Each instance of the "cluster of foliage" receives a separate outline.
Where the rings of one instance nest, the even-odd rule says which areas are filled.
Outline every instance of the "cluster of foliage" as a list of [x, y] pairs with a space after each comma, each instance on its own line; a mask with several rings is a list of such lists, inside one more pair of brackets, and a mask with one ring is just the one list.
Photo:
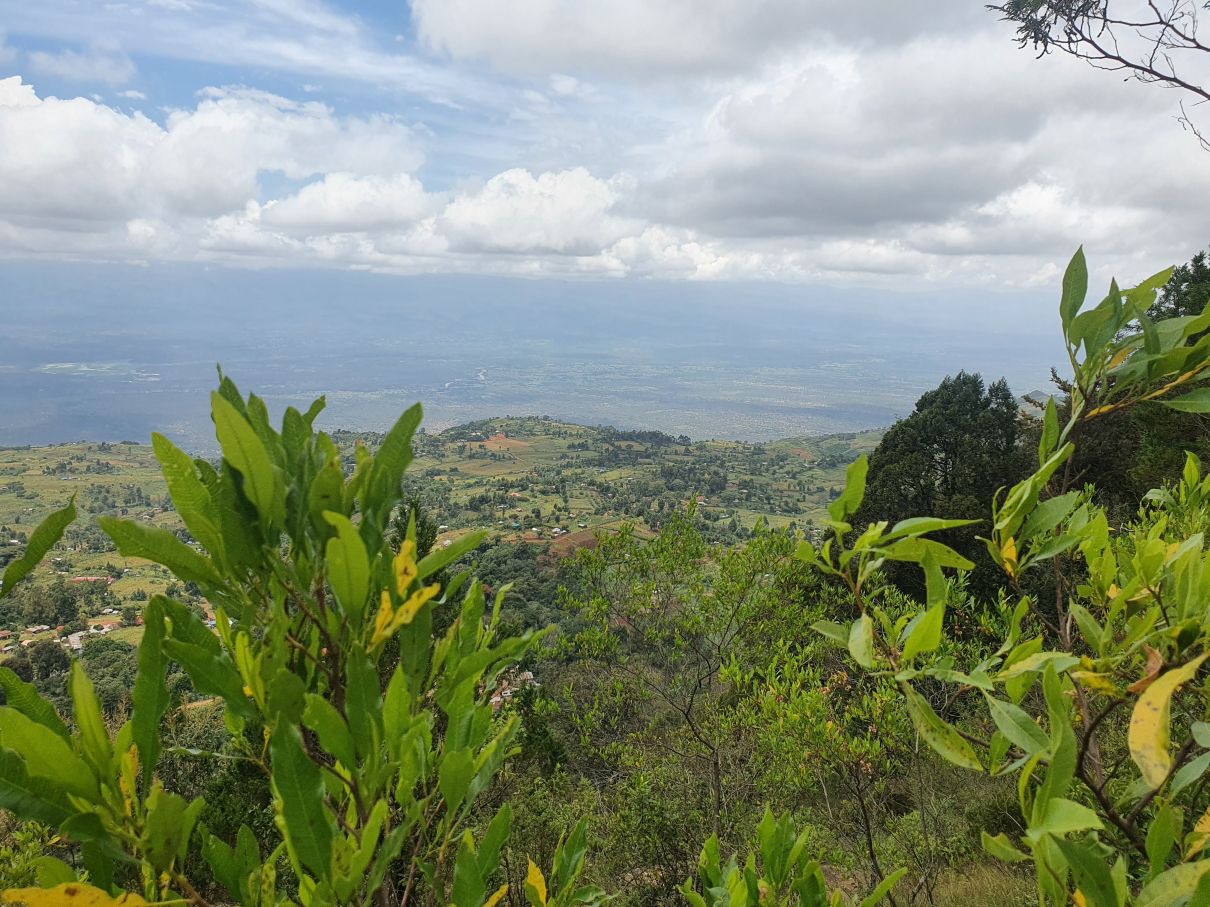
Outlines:
[[[509, 896], [510, 884], [496, 884], [513, 814], [509, 804], [485, 810], [480, 801], [517, 747], [521, 721], [514, 712], [494, 713], [489, 700], [499, 680], [541, 637], [532, 630], [510, 637], [499, 632], [501, 596], [489, 608], [482, 585], [464, 573], [432, 580], [481, 541], [477, 534], [418, 558], [415, 518], [392, 546], [392, 521], [403, 501], [402, 475], [411, 458], [410, 441], [420, 419], [419, 406], [404, 414], [374, 453], [359, 446], [350, 476], [333, 441], [311, 427], [322, 400], [304, 414], [288, 408], [280, 431], [270, 425], [263, 402], [222, 378], [211, 411], [223, 454], [218, 466], [190, 458], [158, 434], [152, 441], [177, 512], [198, 545], [141, 522], [104, 518], [100, 522], [123, 556], [147, 558], [200, 589], [215, 609], [214, 631], [185, 603], [157, 594], [146, 605], [128, 720], [109, 723], [82, 659], [66, 671], [71, 714], [66, 718], [30, 683], [0, 666], [0, 808], [53, 829], [68, 852], [36, 859], [36, 887], [11, 888], [5, 896], [32, 906], [61, 902], [277, 905], [418, 904], [493, 907]], [[166, 743], [172, 703], [167, 677], [173, 663], [220, 709], [230, 749], [215, 753], [266, 779], [276, 835], [243, 824], [225, 839], [199, 821], [207, 806], [202, 796], [186, 797], [164, 785], [180, 772]], [[530, 860], [520, 890], [531, 907], [601, 904], [609, 896], [581, 880], [587, 847], [587, 828], [580, 822], [555, 849], [546, 875]], [[7, 594], [62, 535], [75, 514], [74, 502], [42, 524], [4, 574], [0, 594]]]
[[[0, 829], [0, 856], [11, 853], [7, 897], [35, 906], [88, 897], [99, 903], [474, 907], [689, 904], [693, 907], [804, 907], [975, 903], [943, 891], [945, 876], [991, 858], [1006, 862], [1004, 905], [1027, 873], [1046, 907], [1210, 904], [1210, 704], [1207, 700], [1210, 481], [1190, 454], [1177, 482], [1156, 488], [1124, 519], [1082, 449], [1114, 420], [1161, 405], [1199, 419], [1210, 409], [1210, 311], [1167, 312], [1168, 273], [1084, 309], [1087, 277], [1079, 254], [1066, 273], [1060, 310], [1073, 375], [1035, 424], [1023, 423], [1007, 387], [960, 374], [927, 396], [870, 460], [858, 458], [828, 509], [827, 536], [759, 526], [740, 546], [715, 545], [697, 505], [661, 509], [657, 535], [626, 524], [558, 569], [527, 545], [484, 546], [476, 532], [444, 547], [427, 499], [406, 477], [421, 412], [410, 409], [389, 432], [347, 452], [311, 425], [323, 402], [271, 426], [263, 403], [223, 378], [211, 404], [222, 459], [194, 460], [157, 435], [153, 446], [186, 535], [109, 515], [98, 522], [123, 556], [145, 558], [172, 571], [175, 588], [145, 601], [141, 646], [94, 641], [73, 661], [53, 642], [0, 669], [0, 809], [24, 823]], [[36, 529], [0, 579], [0, 598], [10, 595], [76, 516], [73, 503]], [[217, 626], [180, 597], [188, 590], [207, 599]], [[459, 568], [473, 561], [490, 587]]]
[[[1052, 400], [1046, 408], [1037, 450], [1038, 469], [994, 498], [983, 544], [1014, 592], [1004, 607], [1012, 615], [1000, 644], [965, 664], [946, 649], [945, 617], [954, 604], [944, 568], [968, 569], [971, 564], [927, 535], [954, 527], [947, 521], [924, 517], [857, 530], [849, 521], [862, 503], [868, 464], [857, 461], [831, 514], [830, 538], [819, 548], [803, 543], [798, 556], [851, 588], [862, 612], [849, 626], [824, 622], [817, 629], [846, 647], [858, 666], [897, 685], [919, 736], [948, 761], [971, 771], [1016, 777], [1023, 834], [984, 834], [985, 850], [1006, 862], [1033, 862], [1041, 904], [1113, 907], [1210, 903], [1210, 861], [1203, 853], [1210, 829], [1206, 782], [1210, 763], [1207, 689], [1202, 665], [1210, 656], [1210, 559], [1206, 537], [1210, 484], [1191, 455], [1178, 485], [1150, 493], [1133, 522], [1116, 529], [1089, 489], [1077, 486], [1073, 465], [1077, 439], [1091, 424], [1130, 407], [1160, 403], [1181, 412], [1210, 412], [1210, 310], [1155, 321], [1147, 314], [1168, 271], [1128, 291], [1114, 285], [1098, 305], [1084, 310], [1087, 276], [1082, 253], [1074, 258], [1064, 278], [1060, 313], [1073, 375], [1065, 422]], [[925, 609], [896, 615], [863, 596], [869, 580], [887, 559], [919, 564], [928, 592]], [[1046, 573], [1048, 597], [1032, 592], [1031, 578]], [[945, 692], [931, 701], [924, 693], [939, 687]]]

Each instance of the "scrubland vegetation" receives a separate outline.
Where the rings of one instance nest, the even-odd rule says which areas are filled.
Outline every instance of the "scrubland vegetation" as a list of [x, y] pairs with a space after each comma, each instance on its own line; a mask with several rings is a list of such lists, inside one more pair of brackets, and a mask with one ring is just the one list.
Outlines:
[[[129, 480], [99, 492], [81, 475], [73, 500], [40, 523], [3, 517], [18, 538], [0, 588], [6, 621], [78, 619], [83, 611], [137, 602], [138, 649], [107, 634], [70, 655], [57, 643], [35, 643], [0, 666], [0, 879], [8, 899], [29, 904], [575, 905], [1086, 905], [1210, 905], [1210, 725], [1204, 664], [1210, 653], [1210, 480], [1202, 472], [1210, 407], [1210, 306], [1166, 272], [1090, 306], [1082, 252], [1065, 273], [1059, 308], [1069, 360], [1047, 405], [1025, 413], [1004, 386], [964, 373], [948, 379], [866, 457], [872, 438], [744, 447], [508, 419], [425, 437], [418, 406], [381, 437], [331, 437], [313, 427], [322, 402], [273, 426], [263, 403], [224, 377], [211, 402], [221, 459], [195, 460], [159, 435], [152, 441], [163, 484]], [[98, 589], [52, 580], [54, 557], [115, 570]], [[551, 530], [584, 521], [595, 542], [552, 552]], [[60, 451], [67, 463], [123, 465], [96, 447]]]

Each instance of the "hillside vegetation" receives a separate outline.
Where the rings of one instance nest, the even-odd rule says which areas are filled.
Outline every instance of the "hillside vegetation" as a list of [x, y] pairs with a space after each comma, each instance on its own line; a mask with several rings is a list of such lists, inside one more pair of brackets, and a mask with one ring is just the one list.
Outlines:
[[[3, 898], [20, 903], [465, 907], [688, 904], [697, 907], [905, 906], [1202, 907], [1210, 903], [1210, 673], [1210, 484], [1198, 456], [1210, 407], [1210, 304], [1167, 313], [1169, 271], [1086, 306], [1088, 272], [1080, 251], [1064, 273], [1059, 308], [1070, 373], [1035, 417], [1022, 416], [1004, 385], [963, 373], [947, 380], [831, 486], [828, 476], [872, 437], [758, 446], [715, 445], [527, 420], [492, 420], [427, 438], [416, 405], [385, 434], [357, 438], [314, 428], [323, 400], [272, 425], [263, 401], [223, 377], [210, 400], [221, 460], [194, 459], [158, 434], [151, 447], [175, 516], [152, 481], [136, 479], [140, 447], [34, 450], [46, 466], [13, 473], [12, 531], [27, 533], [0, 579], [4, 613], [71, 620], [132, 582], [120, 620], [142, 626], [138, 648], [99, 632], [71, 652], [51, 639], [20, 646], [0, 666], [0, 809], [4, 809]], [[1120, 466], [1094, 454], [1138, 411], [1152, 414], [1130, 431], [1158, 485], [1134, 501]], [[595, 531], [590, 545], [549, 540], [572, 519]], [[102, 580], [70, 575], [96, 558], [106, 558]]]
[[[699, 501], [698, 510], [714, 540], [734, 542], [747, 537], [758, 521], [770, 526], [813, 525], [842, 485], [844, 468], [860, 453], [872, 450], [880, 435], [876, 432], [812, 437], [757, 445], [676, 438], [657, 432], [585, 427], [538, 418], [500, 418], [456, 427], [437, 435], [416, 434], [415, 459], [405, 487], [437, 531], [432, 543], [452, 542], [470, 530], [487, 530], [483, 549], [501, 545], [489, 558], [507, 561], [521, 542], [558, 560], [595, 541], [596, 535], [633, 521], [651, 533], [689, 500]], [[120, 557], [95, 520], [102, 515], [128, 518], [187, 537], [150, 445], [106, 442], [0, 449], [0, 567], [21, 553], [33, 526], [74, 497], [81, 515], [34, 576], [28, 593], [0, 604], [0, 630], [15, 634], [0, 645], [6, 651], [25, 641], [62, 638], [66, 632], [101, 626], [123, 641], [138, 642], [142, 628], [121, 624], [120, 611], [158, 593], [189, 594], [169, 571], [143, 559]], [[75, 606], [66, 602], [58, 609], [27, 606], [26, 597], [61, 578]], [[357, 442], [375, 447], [382, 435], [336, 431], [333, 436], [350, 468]], [[538, 566], [529, 554], [519, 555], [519, 568], [534, 574], [555, 566], [550, 559]], [[555, 599], [553, 579], [539, 604], [549, 613]]]

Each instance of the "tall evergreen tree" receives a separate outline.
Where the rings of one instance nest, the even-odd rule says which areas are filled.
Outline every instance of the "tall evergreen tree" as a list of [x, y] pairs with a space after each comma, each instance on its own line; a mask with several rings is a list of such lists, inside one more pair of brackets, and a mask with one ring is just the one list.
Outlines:
[[[1000, 487], [1013, 484], [1029, 471], [1029, 456], [1019, 451], [1020, 415], [1017, 402], [1003, 378], [988, 385], [979, 374], [962, 372], [944, 379], [938, 387], [920, 397], [912, 414], [895, 424], [886, 434], [871, 457], [866, 499], [857, 518], [857, 526], [876, 520], [898, 521], [915, 515], [959, 519], [982, 519], [985, 515], [985, 503]], [[972, 580], [975, 591], [988, 592], [996, 581], [975, 527], [944, 532], [944, 541], [978, 565]], [[908, 591], [917, 591], [918, 573], [891, 567], [892, 578]]]

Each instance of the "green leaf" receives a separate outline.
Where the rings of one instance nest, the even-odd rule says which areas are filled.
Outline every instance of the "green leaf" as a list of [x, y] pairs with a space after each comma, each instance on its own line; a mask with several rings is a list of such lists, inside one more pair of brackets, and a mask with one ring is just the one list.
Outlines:
[[1049, 665], [1053, 665], [1056, 672], [1060, 673], [1079, 664], [1079, 658], [1063, 652], [1047, 651], [1032, 654], [1011, 665], [996, 676], [996, 681], [1005, 681], [1027, 673], [1042, 671]]
[[906, 866], [893, 872], [882, 880], [867, 897], [861, 900], [858, 907], [872, 907], [881, 903], [895, 885], [907, 872]]
[[1210, 868], [1210, 860], [1201, 860], [1191, 863], [1185, 863], [1175, 866], [1158, 876], [1143, 888], [1134, 903], [1134, 907], [1172, 907], [1188, 903], [1202, 878]]
[[439, 767], [438, 784], [441, 795], [446, 803], [448, 813], [455, 815], [465, 799], [469, 789], [470, 782], [474, 774], [474, 760], [469, 749], [458, 749], [444, 754]]
[[855, 661], [861, 666], [867, 669], [872, 669], [876, 667], [874, 651], [873, 628], [873, 622], [867, 614], [862, 614], [851, 626], [848, 639], [848, 645], [849, 651]]
[[112, 539], [122, 556], [146, 558], [167, 568], [183, 581], [192, 581], [211, 588], [221, 585], [222, 581], [210, 560], [193, 549], [167, 530], [105, 516], [98, 516], [97, 522], [101, 529]]
[[469, 832], [464, 832], [456, 855], [450, 897], [450, 907], [482, 907], [485, 895], [485, 886], [483, 876], [480, 870], [472, 838]]
[[1054, 396], [1050, 395], [1047, 400], [1043, 418], [1043, 426], [1040, 436], [1038, 449], [1039, 463], [1045, 462], [1057, 444], [1060, 436], [1056, 404]]
[[1060, 524], [1063, 520], [1079, 502], [1081, 493], [1077, 491], [1041, 501], [1025, 521], [1020, 533], [1022, 540], [1030, 539], [1048, 533]]
[[358, 649], [349, 652], [346, 667], [346, 695], [345, 712], [351, 729], [356, 750], [364, 757], [376, 752], [383, 738], [383, 706], [379, 676], [373, 663], [365, 652]]
[[239, 875], [233, 849], [221, 840], [203, 829], [201, 855], [211, 870], [215, 879], [234, 898], [239, 898]]
[[1175, 808], [1169, 803], [1163, 803], [1152, 818], [1145, 840], [1145, 848], [1150, 866], [1147, 878], [1152, 878], [1162, 872], [1181, 832], [1183, 818], [1181, 810]]
[[329, 578], [333, 590], [345, 613], [357, 619], [362, 616], [369, 591], [370, 565], [365, 547], [360, 536], [348, 518], [336, 512], [326, 511], [323, 518], [336, 530], [337, 535], [327, 541], [326, 556]]
[[217, 527], [216, 516], [210, 493], [199, 477], [195, 461], [160, 434], [152, 432], [152, 445], [170, 494], [174, 508], [193, 537], [213, 555], [221, 557], [223, 550], [221, 533]]
[[931, 652], [940, 645], [944, 620], [945, 606], [943, 602], [935, 605], [917, 616], [906, 628], [907, 635], [902, 652], [903, 660], [910, 662], [917, 654]]
[[34, 721], [46, 727], [65, 740], [70, 740], [70, 735], [66, 725], [52, 704], [39, 694], [34, 684], [24, 682], [10, 669], [0, 665], [0, 687], [3, 691], [7, 705]]
[[489, 878], [498, 868], [499, 854], [507, 840], [512, 820], [512, 808], [506, 803], [499, 809], [482, 836], [478, 848], [478, 856], [480, 872], [485, 878]]
[[1060, 304], [1060, 314], [1065, 333], [1070, 323], [1083, 304], [1087, 294], [1088, 276], [1086, 260], [1081, 246], [1073, 256], [1065, 272], [1062, 283], [1062, 294]]
[[77, 880], [76, 872], [68, 865], [57, 858], [50, 856], [36, 857], [32, 862], [36, 877], [38, 888], [52, 888], [65, 883], [73, 882]]
[[[422, 419], [423, 411], [420, 404], [415, 404], [403, 413], [384, 438], [382, 443], [374, 455], [362, 494], [363, 506], [372, 522], [376, 523], [374, 530], [380, 530], [387, 515], [402, 495], [401, 482], [403, 474], [412, 459], [411, 440]], [[378, 545], [368, 545], [374, 549]]]
[[888, 542], [906, 535], [916, 535], [976, 524], [979, 520], [959, 519], [946, 519], [930, 517], [914, 517], [897, 522], [882, 539], [883, 542]]
[[171, 638], [163, 640], [164, 651], [185, 669], [198, 691], [222, 697], [228, 709], [246, 718], [255, 717], [256, 713], [244, 692], [242, 679], [228, 656], [220, 651]]
[[847, 468], [844, 488], [838, 497], [828, 505], [828, 513], [834, 520], [842, 521], [858, 510], [864, 498], [869, 464], [866, 454], [862, 454]]
[[163, 649], [163, 639], [165, 635], [164, 598], [158, 595], [152, 598], [144, 610], [144, 633], [137, 652], [137, 670], [132, 695], [132, 738], [138, 750], [139, 760], [145, 785], [149, 783], [160, 752], [159, 725], [171, 702], [165, 682], [167, 662]]
[[888, 559], [922, 564], [927, 557], [932, 557], [938, 567], [965, 570], [973, 569], [973, 563], [947, 546], [934, 540], [918, 537], [909, 537], [894, 542], [883, 551]]
[[1062, 797], [1053, 797], [1046, 801], [1040, 822], [1029, 827], [1030, 834], [1049, 834], [1058, 836], [1070, 833], [1103, 828], [1101, 820], [1093, 810], [1083, 805]]
[[1177, 398], [1160, 400], [1168, 407], [1178, 411], [1192, 413], [1210, 413], [1210, 388], [1203, 387], [1192, 391]]
[[484, 531], [475, 531], [463, 536], [452, 543], [448, 548], [441, 546], [423, 558], [417, 565], [418, 574], [417, 579], [423, 581], [458, 559], [481, 544], [486, 535]]
[[59, 789], [92, 800], [97, 796], [96, 777], [88, 766], [73, 750], [69, 742], [49, 728], [8, 707], [0, 707], [0, 745], [23, 759], [31, 776], [51, 782]]
[[994, 836], [990, 835], [985, 831], [981, 831], [981, 840], [983, 848], [987, 853], [997, 859], [1007, 862], [1024, 862], [1031, 858], [1015, 846], [1003, 832]]
[[312, 872], [321, 881], [327, 879], [330, 871], [332, 840], [334, 832], [332, 817], [324, 802], [324, 786], [320, 770], [307, 756], [297, 727], [281, 723], [274, 729], [270, 743], [271, 765], [271, 782], [277, 806], [279, 829], [286, 841], [292, 862]]
[[323, 514], [328, 511], [339, 513], [343, 507], [344, 489], [344, 476], [337, 458], [318, 471], [307, 492], [307, 506], [313, 523], [318, 531], [326, 531], [326, 519]]
[[831, 621], [821, 620], [812, 624], [812, 629], [837, 643], [842, 646], [847, 646], [850, 633], [850, 629], [838, 623]]
[[1027, 754], [1031, 756], [1048, 748], [1050, 744], [1049, 736], [1018, 706], [985, 693], [990, 713], [998, 729], [1009, 740]]
[[40, 822], [52, 827], [59, 827], [70, 817], [71, 811], [59, 786], [43, 777], [31, 776], [27, 773], [26, 764], [18, 754], [10, 749], [0, 747], [0, 808], [9, 811], [21, 819]]
[[334, 757], [347, 768], [354, 768], [357, 764], [353, 742], [347, 725], [337, 709], [323, 697], [312, 693], [307, 693], [303, 716], [303, 723], [316, 734], [323, 749]]
[[905, 683], [900, 685], [906, 698], [909, 713], [914, 725], [921, 736], [940, 756], [957, 765], [976, 771], [982, 771], [982, 766], [970, 744], [952, 727], [941, 719], [926, 700], [909, 685]]
[[1055, 843], [1070, 867], [1077, 885], [1084, 897], [1088, 907], [1120, 907], [1120, 901], [1109, 867], [1088, 842], [1082, 841], [1071, 841], [1061, 838], [1056, 838]]
[[33, 570], [46, 554], [61, 538], [66, 528], [76, 517], [74, 495], [66, 507], [52, 513], [40, 523], [30, 536], [25, 550], [21, 557], [9, 563], [0, 579], [0, 599], [9, 594], [16, 584]]
[[99, 777], [105, 777], [109, 772], [113, 754], [112, 745], [93, 686], [80, 661], [72, 661], [69, 677], [69, 685], [73, 706], [73, 717], [79, 733], [80, 746], [86, 759], [96, 768]]
[[185, 832], [186, 801], [178, 795], [166, 792], [157, 781], [146, 801], [147, 813], [142, 842], [147, 859], [158, 872], [167, 871], [183, 843], [181, 837]]
[[1201, 778], [1210, 767], [1210, 752], [1207, 752], [1183, 766], [1174, 776], [1169, 788], [1170, 794], [1174, 797], [1191, 784]]
[[305, 705], [306, 683], [299, 675], [285, 667], [279, 667], [268, 684], [267, 714], [271, 722], [286, 722], [297, 725], [301, 720]]
[[230, 402], [217, 392], [211, 392], [212, 414], [224, 459], [243, 477], [243, 490], [246, 497], [251, 501], [266, 524], [280, 526], [285, 522], [285, 485], [280, 471], [273, 463], [261, 439], [249, 423]]

